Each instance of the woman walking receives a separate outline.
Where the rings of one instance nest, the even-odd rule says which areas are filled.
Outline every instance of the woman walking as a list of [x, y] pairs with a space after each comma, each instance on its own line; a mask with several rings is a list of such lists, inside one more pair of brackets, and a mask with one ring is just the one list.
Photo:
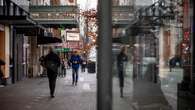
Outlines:
[[127, 60], [127, 56], [125, 50], [126, 52], [126, 47], [123, 47], [117, 57], [117, 61], [118, 73], [120, 88], [120, 93], [121, 99], [123, 97], [123, 93], [124, 81], [124, 62], [128, 61]]

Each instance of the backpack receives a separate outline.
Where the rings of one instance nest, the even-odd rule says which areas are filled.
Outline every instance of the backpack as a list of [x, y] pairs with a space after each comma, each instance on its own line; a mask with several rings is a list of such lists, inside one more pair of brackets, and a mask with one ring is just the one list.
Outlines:
[[58, 65], [53, 61], [49, 60], [45, 62], [45, 67], [49, 70], [50, 70], [56, 73], [58, 72]]

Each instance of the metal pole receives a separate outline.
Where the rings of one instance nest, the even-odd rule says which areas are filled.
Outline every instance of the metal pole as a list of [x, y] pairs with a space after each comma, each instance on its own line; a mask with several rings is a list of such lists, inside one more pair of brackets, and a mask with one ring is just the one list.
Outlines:
[[193, 33], [194, 29], [193, 31], [194, 27], [193, 28], [194, 24], [193, 18], [194, 20], [193, 10], [194, 6], [193, 8], [193, 0], [190, 0], [190, 4], [191, 4], [190, 6], [190, 10], [192, 15], [189, 16], [192, 18], [190, 18], [192, 22], [191, 24], [192, 28], [191, 26], [192, 30], [192, 36], [191, 34], [192, 38], [191, 42], [192, 46], [192, 58], [191, 56], [192, 62], [192, 68], [191, 83], [191, 90], [194, 95], [195, 93], [195, 61], [194, 57], [195, 53], [194, 55], [195, 50], [193, 49], [195, 49], [194, 46], [194, 40]]
[[98, 63], [97, 84], [97, 110], [112, 110], [112, 10], [112, 0], [98, 0], [98, 21], [99, 25], [98, 36]]

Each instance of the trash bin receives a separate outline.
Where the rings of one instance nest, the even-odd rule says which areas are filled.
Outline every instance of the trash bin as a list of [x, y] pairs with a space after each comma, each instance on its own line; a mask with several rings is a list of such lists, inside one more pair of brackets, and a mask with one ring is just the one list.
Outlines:
[[96, 71], [96, 69], [95, 62], [89, 62], [87, 65], [88, 73], [95, 73]]

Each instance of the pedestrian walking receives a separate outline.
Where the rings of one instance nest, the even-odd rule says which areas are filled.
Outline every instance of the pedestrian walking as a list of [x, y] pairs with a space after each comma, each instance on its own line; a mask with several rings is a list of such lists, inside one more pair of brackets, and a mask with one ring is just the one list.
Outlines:
[[1, 85], [6, 85], [4, 79], [4, 75], [2, 69], [1, 71], [1, 66], [6, 64], [5, 63], [4, 61], [0, 59], [0, 85], [3, 84]]
[[61, 63], [62, 67], [62, 72], [61, 70], [62, 74], [62, 77], [65, 77], [66, 75], [65, 60], [63, 58]]
[[1, 69], [1, 64], [0, 66], [0, 85], [3, 85], [3, 81], [4, 77], [3, 73]]
[[54, 54], [53, 49], [51, 46], [49, 49], [49, 53], [45, 56], [44, 61], [45, 59], [45, 66], [47, 70], [47, 74], [49, 82], [50, 94], [51, 98], [55, 97], [54, 96], [55, 88], [56, 84], [56, 80], [58, 72], [58, 68], [60, 65], [60, 60], [59, 56], [55, 53]]
[[182, 67], [182, 59], [177, 55], [173, 56], [169, 61], [169, 66], [170, 72], [172, 72], [172, 68], [175, 68], [177, 66], [178, 67]]
[[70, 69], [71, 67], [71, 63], [69, 59], [67, 62], [67, 69]]
[[175, 58], [174, 57], [170, 59], [169, 62], [169, 68], [170, 72], [172, 72], [172, 68], [176, 67], [175, 66]]
[[120, 91], [120, 96], [123, 97], [123, 93], [124, 83], [124, 64], [127, 60], [127, 56], [125, 50], [126, 52], [126, 47], [123, 47], [120, 52], [117, 56], [117, 61], [118, 75], [119, 79]]
[[42, 68], [42, 71], [40, 76], [43, 77], [47, 76], [47, 69], [45, 67], [45, 56], [41, 56], [39, 59], [40, 64]]
[[72, 56], [71, 54], [70, 62], [72, 66], [72, 85], [77, 85], [79, 75], [78, 74], [79, 66], [81, 62], [81, 58], [76, 50], [75, 52], [73, 52]]
[[86, 67], [87, 65], [87, 61], [84, 59], [82, 59], [81, 67], [81, 71], [84, 72], [85, 72]]

